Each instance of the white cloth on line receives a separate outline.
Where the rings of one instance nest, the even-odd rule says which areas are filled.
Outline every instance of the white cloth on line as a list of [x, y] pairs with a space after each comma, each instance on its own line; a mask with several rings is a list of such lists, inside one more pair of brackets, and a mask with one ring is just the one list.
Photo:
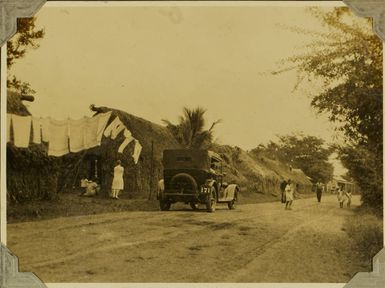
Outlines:
[[51, 117], [46, 117], [48, 118], [42, 118], [41, 121], [41, 125], [42, 141], [47, 142], [49, 142], [50, 134], [49, 136], [50, 130], [49, 131], [50, 121]]
[[108, 113], [101, 113], [93, 117], [87, 119], [85, 129], [85, 147], [86, 149], [94, 147], [99, 146], [101, 145], [101, 141], [103, 134], [103, 132], [111, 114], [111, 112], [106, 112]]
[[6, 138], [7, 136], [6, 141], [9, 142], [10, 142], [11, 129], [12, 115], [8, 113], [7, 114], [6, 123], [6, 127], [7, 131], [6, 132]]
[[36, 144], [41, 144], [41, 119], [36, 117], [33, 117], [32, 115], [32, 127], [33, 135], [32, 142]]
[[81, 151], [85, 149], [85, 130], [86, 124], [88, 117], [82, 117], [84, 118], [73, 120], [75, 119], [70, 119], [68, 120], [69, 128], [69, 146], [70, 152], [74, 152], [75, 153]]
[[14, 137], [14, 144], [16, 147], [23, 148], [28, 148], [30, 140], [31, 126], [31, 116], [21, 116], [12, 114], [12, 122]]
[[56, 157], [62, 156], [68, 153], [69, 153], [68, 142], [68, 120], [58, 120], [50, 119], [49, 126], [49, 136], [48, 151], [48, 155], [53, 156], [58, 156]]
[[108, 126], [105, 130], [104, 132], [104, 136], [106, 137], [110, 137], [114, 140], [120, 132], [124, 130], [126, 128], [119, 118], [120, 117], [116, 117]]
[[110, 112], [102, 113], [97, 115], [96, 117], [99, 117], [98, 123], [97, 140], [100, 146], [100, 144], [102, 139], [103, 133], [109, 120], [112, 113], [111, 110]]
[[136, 138], [135, 140], [135, 144], [133, 154], [132, 156], [134, 160], [135, 164], [137, 164], [142, 150], [142, 147], [140, 143]]
[[98, 146], [100, 143], [97, 138], [98, 126], [99, 122], [99, 117], [95, 116], [90, 118], [88, 116], [86, 120], [85, 119], [86, 125], [85, 123], [84, 141], [84, 145], [86, 149]]
[[119, 153], [123, 153], [124, 149], [126, 148], [128, 144], [132, 142], [135, 138], [132, 136], [131, 132], [127, 129], [125, 129], [123, 133], [124, 133], [125, 139], [119, 147], [118, 152]]

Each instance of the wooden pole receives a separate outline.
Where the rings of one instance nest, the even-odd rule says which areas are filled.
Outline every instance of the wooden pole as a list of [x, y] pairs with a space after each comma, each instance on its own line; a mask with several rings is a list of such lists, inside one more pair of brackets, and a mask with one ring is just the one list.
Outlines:
[[151, 145], [151, 156], [150, 169], [150, 173], [149, 186], [150, 184], [149, 195], [148, 200], [151, 200], [153, 185], [153, 164], [154, 160], [153, 162], [154, 154], [154, 143], [152, 140]]

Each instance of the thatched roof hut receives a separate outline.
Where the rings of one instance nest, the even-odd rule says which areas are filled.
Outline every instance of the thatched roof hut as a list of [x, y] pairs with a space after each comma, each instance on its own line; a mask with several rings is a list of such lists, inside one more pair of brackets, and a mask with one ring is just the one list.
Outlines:
[[100, 181], [102, 193], [107, 195], [110, 190], [113, 175], [112, 173], [117, 160], [121, 160], [124, 171], [124, 180], [125, 186], [124, 190], [132, 196], [138, 198], [146, 198], [150, 192], [155, 192], [158, 180], [163, 178], [162, 154], [165, 149], [181, 148], [167, 128], [153, 123], [144, 119], [134, 116], [123, 111], [106, 107], [97, 108], [98, 113], [112, 112], [108, 125], [117, 117], [121, 120], [126, 127], [132, 134], [133, 137], [139, 141], [143, 148], [138, 163], [135, 165], [132, 155], [134, 147], [134, 140], [129, 144], [122, 153], [118, 153], [119, 147], [124, 140], [124, 136], [121, 132], [114, 141], [111, 138], [103, 136], [101, 146], [90, 149], [86, 151], [75, 154], [69, 155], [63, 157], [63, 162], [68, 164], [63, 167], [69, 167], [65, 173], [61, 177], [64, 182], [61, 186], [63, 191], [70, 187], [78, 185], [81, 178], [85, 177]]
[[278, 161], [272, 160], [265, 157], [261, 158], [254, 157], [254, 155], [243, 150], [237, 147], [214, 145], [213, 150], [219, 153], [226, 163], [225, 171], [229, 180], [230, 181], [238, 183], [243, 191], [256, 192], [266, 194], [278, 195], [280, 191], [280, 185], [283, 180], [291, 179], [296, 184], [298, 184], [298, 193], [306, 193], [311, 192], [312, 184], [306, 175], [301, 171], [290, 171], [290, 168]]

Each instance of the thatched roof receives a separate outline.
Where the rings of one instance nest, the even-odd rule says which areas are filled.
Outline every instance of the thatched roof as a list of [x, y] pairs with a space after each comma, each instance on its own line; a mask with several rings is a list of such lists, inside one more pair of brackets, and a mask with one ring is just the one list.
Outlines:
[[151, 149], [152, 141], [154, 144], [154, 156], [158, 159], [162, 159], [163, 150], [168, 149], [176, 149], [181, 147], [168, 129], [165, 127], [128, 113], [121, 110], [105, 107], [98, 107], [99, 111], [103, 113], [107, 112], [112, 111], [110, 122], [117, 116], [130, 131], [135, 139], [139, 141], [143, 147], [142, 153], [150, 153]]
[[23, 104], [21, 99], [22, 97], [20, 94], [11, 90], [7, 90], [7, 113], [10, 113], [18, 115], [23, 116], [31, 115], [26, 106]]
[[272, 160], [265, 157], [261, 158], [254, 157], [254, 155], [243, 150], [241, 148], [224, 145], [214, 145], [214, 151], [220, 154], [227, 164], [225, 169], [227, 176], [230, 180], [240, 184], [248, 189], [262, 193], [270, 193], [275, 194], [279, 189], [279, 183], [285, 179], [290, 179], [301, 187], [301, 192], [308, 192], [311, 186], [311, 183], [306, 175], [301, 171], [290, 171], [290, 168], [278, 161]]

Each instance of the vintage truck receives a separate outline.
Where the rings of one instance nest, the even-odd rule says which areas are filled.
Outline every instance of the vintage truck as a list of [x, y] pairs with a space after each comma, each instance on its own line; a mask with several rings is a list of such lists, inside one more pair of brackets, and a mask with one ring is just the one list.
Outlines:
[[208, 212], [214, 212], [216, 208], [216, 203], [227, 203], [229, 209], [234, 209], [237, 201], [240, 188], [235, 184], [229, 184], [224, 181], [223, 161], [219, 155], [209, 150], [177, 149], [173, 150], [165, 150], [163, 153], [163, 163], [164, 169], [163, 174], [164, 178], [159, 182], [158, 189], [158, 198], [161, 211], [169, 210], [172, 204], [178, 202], [183, 202], [190, 205], [192, 209], [197, 210], [200, 203], [205, 205]]

